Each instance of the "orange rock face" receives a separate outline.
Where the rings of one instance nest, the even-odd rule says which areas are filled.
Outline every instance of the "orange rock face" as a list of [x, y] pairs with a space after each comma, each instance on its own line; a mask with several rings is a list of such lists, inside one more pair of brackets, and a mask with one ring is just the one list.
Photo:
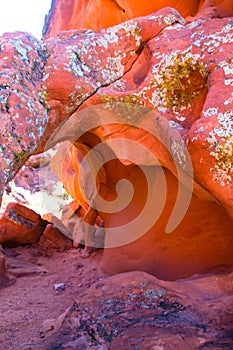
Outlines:
[[[168, 234], [166, 231], [166, 227], [177, 198], [178, 184], [174, 176], [169, 172], [164, 170], [166, 178], [167, 188], [167, 192], [166, 201], [161, 214], [153, 226], [143, 235], [138, 239], [131, 243], [118, 247], [105, 249], [102, 264], [104, 270], [111, 273], [117, 273], [125, 271], [140, 270], [148, 272], [156, 276], [161, 279], [170, 280], [174, 280], [187, 277], [193, 274], [210, 270], [222, 265], [233, 265], [233, 259], [232, 255], [233, 247], [232, 237], [233, 227], [233, 223], [223, 208], [216, 203], [201, 200], [193, 195], [187, 211], [178, 227]], [[105, 224], [106, 227], [117, 227], [119, 235], [121, 234], [122, 226], [127, 224], [128, 220], [131, 221], [143, 208], [143, 197], [142, 193], [146, 193], [146, 187], [137, 175], [137, 186], [135, 189], [137, 192], [134, 197], [132, 205], [122, 212], [106, 215]], [[159, 198], [163, 196], [163, 188], [156, 188], [156, 194]], [[112, 243], [111, 238], [106, 229], [106, 246]], [[141, 222], [141, 228], [142, 232], [148, 218], [145, 217]], [[156, 207], [151, 211], [151, 215], [156, 215]], [[186, 194], [183, 194], [183, 200], [186, 200]]]
[[203, 1], [197, 0], [190, 2], [185, 2], [181, 0], [163, 0], [157, 1], [143, 0], [145, 1], [123, 0], [116, 1], [110, 0], [100, 0], [96, 1], [84, 0], [69, 1], [61, 0], [57, 0], [53, 2], [52, 8], [46, 19], [43, 33], [45, 38], [54, 36], [63, 30], [84, 29], [82, 28], [89, 29], [98, 30], [112, 26], [133, 18], [144, 16], [163, 8], [168, 7], [172, 7], [178, 10], [183, 17], [193, 16], [197, 13], [199, 5]]
[[[176, 202], [179, 189], [177, 179], [168, 170], [163, 169], [166, 179], [166, 197], [162, 211], [157, 219], [158, 210], [155, 206], [160, 206], [160, 201], [154, 198], [164, 198], [164, 188], [159, 179], [155, 187], [153, 197], [149, 206], [147, 202], [148, 190], [148, 185], [142, 170], [136, 165], [124, 165], [118, 160], [113, 160], [104, 166], [105, 177], [112, 180], [104, 184], [99, 183], [97, 186], [102, 197], [107, 201], [113, 201], [116, 197], [116, 184], [121, 179], [128, 180], [134, 188], [134, 193], [131, 203], [124, 209], [118, 212], [111, 213], [98, 211], [104, 220], [106, 233], [104, 253], [102, 263], [102, 268], [109, 273], [118, 273], [123, 271], [140, 270], [148, 272], [162, 279], [174, 280], [187, 277], [195, 273], [203, 272], [222, 265], [233, 265], [232, 253], [233, 249], [232, 239], [233, 223], [223, 208], [216, 203], [199, 199], [181, 184], [183, 193], [181, 201], [186, 201], [191, 196], [187, 210], [178, 226], [171, 232], [167, 234], [167, 225]], [[66, 185], [67, 189], [80, 205], [83, 198], [80, 192], [78, 177], [79, 173], [77, 168], [79, 164], [73, 150], [72, 157], [68, 152], [63, 168], [62, 180]], [[92, 190], [93, 186], [90, 180], [90, 172], [85, 172], [86, 185], [88, 185], [84, 193], [92, 193], [88, 199], [91, 204], [94, 197]], [[139, 217], [145, 205], [147, 206], [147, 211], [139, 222], [139, 227], [130, 224], [134, 219]], [[150, 168], [153, 174], [162, 170], [155, 166]], [[150, 216], [155, 218], [150, 228], [146, 229], [147, 225], [150, 220]], [[116, 228], [116, 234], [112, 236], [111, 228]], [[71, 162], [67, 158], [69, 154], [71, 158]], [[124, 225], [129, 226], [126, 230]]]
[[173, 0], [159, 0], [161, 1], [140, 0], [136, 1], [132, 0], [120, 0], [116, 1], [110, 0], [99, 0], [95, 1], [87, 0], [76, 0], [74, 1], [58, 0], [53, 1], [51, 10], [46, 18], [43, 33], [45, 38], [51, 37], [63, 30], [88, 29], [98, 30], [112, 26], [133, 18], [147, 15], [153, 12], [166, 7], [174, 7], [184, 18], [197, 15], [199, 11], [198, 17], [211, 15], [223, 17], [233, 15], [233, 5], [231, 0], [195, 0], [191, 1]]

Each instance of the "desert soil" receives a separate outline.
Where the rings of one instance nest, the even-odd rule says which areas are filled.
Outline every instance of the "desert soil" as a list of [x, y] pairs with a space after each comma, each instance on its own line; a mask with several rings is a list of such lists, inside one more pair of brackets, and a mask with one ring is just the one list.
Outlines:
[[[46, 251], [36, 246], [29, 246], [10, 249], [5, 249], [4, 252], [10, 273], [14, 277], [11, 285], [0, 289], [0, 350], [33, 350], [35, 346], [41, 339], [47, 335], [43, 326], [44, 322], [49, 319], [56, 319], [81, 295], [95, 282], [105, 277], [99, 266], [102, 254], [101, 250], [95, 252], [87, 259], [82, 258], [81, 252], [76, 249], [71, 249], [64, 252], [50, 251]], [[64, 289], [55, 291], [55, 285], [64, 283]]]

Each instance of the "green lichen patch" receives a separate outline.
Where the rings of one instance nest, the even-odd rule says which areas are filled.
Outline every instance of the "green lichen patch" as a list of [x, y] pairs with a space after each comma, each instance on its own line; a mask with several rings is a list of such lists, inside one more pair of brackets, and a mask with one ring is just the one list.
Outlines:
[[110, 96], [106, 95], [102, 96], [102, 100], [101, 102], [105, 104], [105, 108], [110, 109], [108, 110], [114, 111], [115, 115], [119, 117], [120, 121], [129, 124], [133, 127], [138, 125], [141, 121], [143, 117], [143, 113], [147, 113], [148, 109], [146, 108], [142, 109], [142, 103], [139, 96], [135, 94], [130, 94], [132, 95], [124, 96]]
[[26, 151], [19, 151], [21, 152], [15, 151], [14, 154], [14, 162], [19, 163], [19, 164], [23, 162], [27, 158], [28, 154], [28, 152]]
[[104, 95], [100, 98], [102, 98], [102, 103], [107, 103], [118, 102], [123, 103], [138, 104], [140, 103], [139, 96], [138, 96], [135, 94], [130, 94], [132, 95], [124, 96], [114, 96]]
[[198, 96], [203, 90], [206, 87], [208, 74], [204, 63], [198, 60], [198, 58], [193, 55], [182, 56], [181, 53], [172, 55], [162, 66], [154, 82], [152, 82], [152, 86], [158, 89], [157, 93], [160, 97], [161, 107], [176, 111], [191, 104], [194, 98]]

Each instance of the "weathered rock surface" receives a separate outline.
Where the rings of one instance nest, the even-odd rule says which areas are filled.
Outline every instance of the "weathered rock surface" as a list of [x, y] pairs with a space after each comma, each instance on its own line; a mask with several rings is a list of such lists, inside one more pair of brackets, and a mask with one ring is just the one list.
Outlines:
[[[165, 27], [177, 22], [183, 22], [182, 18], [173, 8], [161, 9], [157, 14], [126, 22], [115, 27], [98, 32], [88, 31], [65, 32], [52, 39], [48, 39], [44, 45], [26, 33], [6, 33], [1, 38], [1, 50], [0, 55], [2, 71], [1, 79], [2, 101], [1, 147], [0, 152], [1, 167], [0, 180], [0, 195], [4, 186], [16, 173], [32, 153], [41, 152], [48, 139], [60, 123], [74, 112], [82, 102], [94, 93], [100, 86], [112, 83], [121, 77], [131, 66], [138, 56], [137, 52], [145, 42], [155, 36]], [[116, 40], [121, 50], [116, 51]]]
[[43, 220], [42, 220], [40, 216], [30, 209], [21, 205], [17, 203], [9, 203], [5, 211], [0, 220], [0, 243], [5, 247], [9, 246], [13, 246], [36, 243], [39, 239], [44, 230], [47, 223]]
[[44, 247], [42, 248], [55, 249], [61, 251], [63, 251], [67, 249], [72, 247], [72, 240], [59, 231], [54, 225], [50, 224], [48, 224], [45, 229], [42, 236], [40, 238], [39, 242], [39, 246]]
[[[232, 35], [232, 19], [213, 19], [211, 27], [208, 21], [198, 21], [185, 26], [178, 25], [168, 30], [164, 29], [163, 35], [150, 40], [143, 51], [141, 61], [137, 61], [130, 71], [116, 83], [101, 89], [83, 104], [83, 108], [94, 104], [112, 102], [135, 103], [147, 107], [151, 107], [160, 114], [161, 118], [157, 124], [164, 123], [163, 118], [168, 120], [167, 125], [162, 126], [168, 130], [174, 128], [180, 135], [191, 157], [194, 174], [194, 179], [217, 198], [233, 217], [232, 144], [233, 130], [232, 117], [232, 78], [231, 57]], [[170, 162], [165, 148], [159, 142], [153, 142], [150, 134], [125, 128], [120, 126], [100, 128], [94, 133], [103, 141], [119, 138], [141, 141], [157, 157], [161, 164], [174, 173], [173, 161]], [[170, 153], [178, 162], [183, 169], [187, 160], [183, 144], [176, 144], [177, 140], [170, 138], [171, 146]], [[162, 141], [166, 141], [167, 133], [164, 133]], [[118, 155], [119, 148], [114, 148], [114, 152]], [[128, 155], [129, 160], [131, 155], [129, 150]], [[225, 93], [219, 94], [220, 89]], [[143, 128], [143, 118], [141, 124]]]
[[47, 125], [48, 117], [45, 107], [42, 86], [42, 79], [44, 64], [45, 66], [46, 56], [41, 43], [28, 33], [17, 32], [15, 33], [5, 33], [0, 39], [0, 67], [1, 71], [0, 84], [0, 108], [1, 124], [0, 133], [1, 137], [0, 154], [0, 197], [2, 193], [3, 186], [13, 177], [29, 156], [36, 150]]
[[95, 283], [83, 296], [78, 298], [67, 313], [60, 329], [39, 344], [35, 349], [109, 349], [113, 350], [124, 349], [178, 349], [183, 350], [194, 349], [230, 349], [233, 345], [232, 336], [232, 275], [222, 274], [210, 277], [206, 276], [174, 282], [165, 282], [158, 280], [154, 277], [142, 272], [133, 272], [114, 276]]
[[[230, 70], [224, 60], [230, 49], [230, 20], [214, 20], [214, 31], [218, 30], [223, 32], [214, 38], [216, 47], [222, 44], [224, 49], [216, 53], [209, 47], [208, 36], [213, 31], [206, 22], [183, 27], [179, 26], [172, 30], [167, 31], [156, 57], [150, 62], [144, 63], [148, 66], [146, 77], [137, 76], [137, 70], [141, 64], [135, 64], [126, 78], [126, 88], [134, 91], [131, 96], [124, 91], [119, 92], [119, 82], [109, 90], [99, 90], [98, 94], [103, 96], [98, 101], [102, 102], [114, 95], [113, 99], [129, 100], [134, 98], [139, 103], [152, 106], [156, 109], [160, 103], [159, 111], [168, 110], [168, 119], [180, 125], [172, 124], [180, 128], [188, 129], [200, 115], [205, 116], [208, 111], [213, 111], [215, 102], [211, 96], [219, 86], [214, 77], [217, 74], [227, 72], [226, 78], [223, 82], [226, 91], [225, 97], [230, 93], [231, 81], [229, 76]], [[89, 45], [88, 53], [100, 57], [102, 48], [94, 48], [96, 42], [104, 39], [108, 48], [108, 61], [109, 59], [111, 43], [108, 38], [108, 31], [96, 35], [89, 32], [80, 36], [74, 33], [71, 36], [67, 33], [55, 40], [51, 39], [47, 41], [47, 59], [43, 82], [49, 109], [54, 107], [51, 112], [49, 125], [55, 126], [74, 111], [82, 102], [103, 84], [108, 84], [117, 79], [125, 72], [124, 63], [122, 67], [123, 71], [120, 74], [118, 66], [113, 75], [114, 67], [109, 65], [109, 71], [104, 73], [102, 67], [108, 66], [104, 60], [92, 67], [82, 66], [82, 61], [87, 61], [84, 48]], [[231, 192], [226, 184], [231, 182], [231, 172], [229, 156], [225, 154], [231, 145], [231, 124], [230, 103], [229, 97], [220, 106], [224, 111], [219, 110], [208, 119], [208, 124], [205, 118], [193, 125], [188, 139], [190, 151], [194, 159], [201, 159], [206, 165], [205, 158], [211, 156], [211, 166], [204, 173], [204, 178], [201, 179], [200, 162], [194, 163], [195, 176], [197, 180], [210, 190], [221, 201], [224, 193], [225, 197], [229, 197]], [[182, 74], [188, 73], [193, 87], [184, 85], [184, 89], [191, 89], [191, 101], [187, 100], [184, 92], [178, 90], [174, 95], [171, 89], [171, 96], [163, 96], [163, 84], [170, 83], [165, 79], [161, 87], [159, 82], [163, 69], [168, 70], [169, 74], [176, 73], [175, 68], [182, 70], [179, 79], [183, 79]], [[140, 47], [141, 39], [147, 40], [164, 26], [155, 22], [155, 28], [151, 28], [143, 18], [137, 23], [132, 22], [129, 26], [142, 25], [142, 37], [137, 32], [131, 32], [132, 38], [129, 36], [127, 40], [132, 46], [128, 49], [129, 55]], [[4, 164], [2, 183], [6, 182], [11, 175], [18, 168], [17, 159], [3, 155], [3, 162], [10, 162], [10, 168]], [[158, 50], [157, 43], [159, 39], [150, 40], [145, 52]], [[121, 36], [122, 24], [114, 31], [115, 36], [119, 30], [120, 46], [123, 52], [125, 36]], [[202, 111], [203, 104], [206, 92], [206, 84], [207, 76], [211, 88]], [[230, 212], [232, 206], [232, 198], [224, 198], [224, 204]], [[216, 123], [225, 131], [225, 135], [215, 135]], [[179, 46], [179, 50], [172, 53], [169, 52], [171, 39], [174, 43], [174, 49]], [[196, 29], [197, 25], [203, 28], [204, 34], [201, 38]], [[203, 127], [205, 131], [196, 141], [196, 133]], [[199, 156], [195, 153], [209, 148], [209, 152], [203, 152], [204, 156]], [[82, 80], [82, 87], [77, 88], [77, 77]], [[23, 162], [27, 155], [20, 151], [20, 158]], [[127, 50], [124, 54], [124, 62], [128, 62]], [[54, 57], [60, 53], [61, 63]], [[161, 93], [156, 97], [155, 92], [158, 87]], [[201, 62], [197, 64], [197, 57], [202, 56]], [[199, 46], [206, 41], [207, 42], [200, 51]], [[182, 51], [187, 52], [181, 60]], [[210, 118], [212, 130], [208, 129]], [[154, 69], [160, 60], [160, 67]], [[214, 144], [216, 136], [219, 145]], [[208, 76], [208, 72], [213, 69], [213, 73]], [[177, 20], [171, 17], [168, 22]], [[117, 57], [118, 65], [122, 59]], [[184, 40], [185, 36], [193, 40]], [[132, 86], [132, 77], [136, 83]], [[213, 64], [212, 55], [216, 56]], [[162, 13], [166, 17], [166, 9]], [[13, 47], [16, 51], [18, 43]], [[209, 147], [205, 141], [209, 139]], [[170, 56], [170, 61], [164, 64]], [[195, 86], [200, 86], [196, 92]], [[77, 52], [76, 59], [72, 58]], [[120, 90], [125, 90], [123, 85]], [[161, 105], [161, 99], [165, 99]], [[184, 118], [183, 123], [179, 120]], [[182, 43], [179, 42], [182, 36]], [[91, 99], [89, 103], [94, 103]], [[216, 119], [214, 124], [212, 119]], [[50, 127], [46, 130], [51, 131]]]
[[181, 13], [182, 17], [193, 16], [197, 13], [199, 6], [205, 1], [201, 0], [194, 0], [191, 2], [185, 2], [178, 0], [161, 0], [156, 2], [148, 0], [141, 1], [125, 0], [114, 1], [112, 0], [100, 0], [96, 1], [84, 0], [67, 1], [63, 0], [54, 0], [51, 9], [46, 19], [43, 31], [44, 38], [56, 36], [60, 31], [65, 30], [89, 29], [98, 30], [112, 26], [133, 18], [147, 15], [158, 10], [169, 6], [174, 8]]
[[[147, 183], [140, 168], [134, 165], [125, 166], [117, 160], [106, 168], [107, 179], [111, 179], [111, 183], [97, 185], [101, 190], [101, 195], [107, 200], [111, 201], [115, 191], [117, 182], [121, 178], [127, 179], [134, 187], [135, 192], [131, 203], [124, 210], [107, 213], [102, 211], [100, 215], [104, 218], [106, 230], [105, 248], [103, 256], [102, 267], [106, 272], [116, 273], [138, 269], [152, 273], [159, 278], [172, 280], [186, 277], [198, 272], [204, 271], [215, 266], [233, 264], [232, 250], [233, 251], [232, 239], [233, 223], [225, 211], [219, 204], [198, 198], [182, 185], [178, 183], [175, 177], [166, 169], [162, 169], [166, 179], [166, 196], [162, 211], [159, 216], [156, 207], [160, 205], [159, 201], [153, 198], [147, 206], [147, 211], [136, 227], [130, 224], [142, 212], [147, 200]], [[62, 181], [66, 184], [68, 190], [78, 203], [82, 203], [83, 199], [78, 182], [78, 157], [74, 158], [68, 164], [65, 156]], [[179, 187], [182, 187], [182, 197], [179, 206], [182, 211], [182, 205], [190, 199], [187, 208], [187, 212], [184, 212], [180, 224], [171, 232], [167, 234], [167, 224], [176, 203]], [[153, 191], [156, 198], [164, 198], [164, 186], [159, 181]], [[150, 228], [146, 228], [150, 216], [155, 217]], [[90, 174], [85, 171], [85, 180], [90, 182]], [[115, 228], [117, 232], [112, 238], [111, 228]], [[156, 175], [157, 167], [151, 167], [151, 171]], [[74, 149], [70, 156], [77, 154], [78, 150]], [[90, 192], [94, 185], [85, 187]], [[114, 239], [117, 242], [117, 236], [119, 243], [117, 248]], [[126, 232], [124, 225], [129, 225]]]
[[[194, 16], [196, 19], [201, 18], [227, 17], [228, 16], [229, 17], [233, 15], [233, 4], [231, 0], [206, 0], [200, 2], [199, 9], [198, 13]], [[189, 18], [186, 19], [189, 20]], [[190, 19], [193, 20], [193, 19], [194, 18]]]
[[[123, 78], [107, 87], [101, 88], [82, 105], [84, 115], [88, 118], [85, 108], [102, 103], [109, 105], [111, 121], [118, 120], [119, 115], [114, 111], [114, 103], [122, 103], [121, 112], [130, 114], [133, 127], [122, 124], [104, 125], [104, 109], [99, 109], [99, 126], [82, 137], [81, 141], [94, 147], [99, 142], [114, 141], [119, 139], [121, 143], [109, 144], [104, 148], [112, 150], [118, 160], [114, 160], [107, 166], [104, 152], [100, 153], [104, 167], [106, 179], [112, 179], [105, 182], [97, 177], [97, 185], [103, 198], [110, 201], [114, 198], [116, 185], [120, 178], [128, 179], [134, 187], [136, 193], [132, 201], [132, 205], [119, 213], [108, 214], [100, 211], [107, 228], [116, 227], [120, 236], [123, 226], [137, 216], [143, 208], [147, 187], [140, 172], [130, 159], [136, 159], [139, 164], [155, 166], [156, 162], [151, 155], [155, 155], [161, 165], [177, 176], [174, 160], [188, 173], [186, 153], [187, 149], [191, 156], [196, 184], [190, 206], [181, 223], [171, 234], [166, 234], [166, 226], [176, 199], [178, 189], [176, 181], [172, 174], [166, 171], [168, 189], [164, 211], [159, 219], [145, 235], [133, 243], [118, 248], [106, 249], [104, 253], [103, 266], [108, 271], [116, 273], [140, 268], [164, 279], [175, 279], [219, 265], [232, 263], [232, 222], [219, 204], [211, 203], [205, 200], [218, 200], [233, 217], [232, 150], [233, 127], [232, 120], [232, 100], [231, 63], [226, 60], [231, 56], [230, 52], [232, 33], [231, 19], [212, 19], [213, 27], [206, 21], [198, 21], [185, 26], [178, 25], [163, 31], [163, 35], [150, 40], [132, 68]], [[79, 165], [86, 153], [81, 143], [77, 143], [72, 147], [63, 158], [62, 171], [62, 181], [75, 200], [85, 207], [83, 196], [86, 190], [81, 189], [78, 181]], [[145, 125], [150, 125], [152, 119], [157, 117], [155, 124], [161, 130], [162, 142], [154, 138], [149, 131], [145, 131]], [[147, 150], [141, 154], [135, 152], [135, 145], [129, 145], [126, 140], [133, 140], [144, 145]], [[135, 116], [132, 102], [136, 104], [135, 110], [143, 113], [143, 107], [150, 107], [159, 114], [144, 112], [140, 120], [135, 112]], [[68, 129], [75, 129], [76, 118], [74, 114], [74, 123], [70, 122]], [[90, 181], [90, 174], [86, 172], [82, 180]], [[110, 246], [111, 237], [107, 234], [106, 246]], [[156, 197], [163, 197], [159, 188], [156, 193]], [[224, 94], [218, 94], [220, 84]], [[143, 233], [147, 218], [141, 228]], [[76, 114], [82, 119], [82, 111]], [[121, 158], [123, 148], [125, 159]], [[177, 134], [181, 137], [177, 143]], [[90, 186], [84, 186], [90, 192]], [[204, 187], [209, 193], [203, 192]], [[86, 201], [90, 200], [87, 194]]]
[[84, 28], [98, 30], [115, 25], [127, 20], [141, 16], [147, 15], [162, 8], [169, 6], [174, 8], [181, 13], [182, 17], [192, 20], [193, 18], [224, 17], [233, 15], [233, 5], [231, 0], [194, 0], [191, 2], [186, 2], [178, 0], [162, 0], [154, 2], [148, 0], [144, 1], [122, 0], [117, 1], [105, 0], [94, 1], [84, 0], [67, 1], [63, 0], [54, 0], [51, 9], [49, 13], [46, 17], [43, 32], [44, 37], [46, 38], [54, 36], [63, 30], [83, 29]]
[[135, 20], [128, 21], [111, 28], [97, 32], [88, 30], [78, 31], [66, 31], [59, 34], [56, 37], [46, 40], [46, 47], [49, 55], [44, 73], [43, 85], [47, 92], [46, 98], [48, 107], [51, 111], [48, 129], [50, 133], [66, 118], [70, 116], [83, 102], [93, 94], [102, 86], [109, 85], [123, 76], [137, 58], [140, 50], [145, 42], [157, 35], [164, 28], [178, 22], [184, 23], [182, 17], [173, 9], [167, 7], [148, 17], [142, 17]]

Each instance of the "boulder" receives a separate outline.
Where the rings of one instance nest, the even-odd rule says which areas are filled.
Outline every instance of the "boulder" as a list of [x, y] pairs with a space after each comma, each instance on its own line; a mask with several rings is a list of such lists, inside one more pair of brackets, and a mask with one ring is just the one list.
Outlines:
[[36, 213], [32, 210], [17, 203], [9, 203], [7, 207], [0, 220], [0, 243], [5, 247], [13, 247], [21, 245], [37, 243], [39, 239], [43, 232], [47, 223]]
[[39, 242], [39, 246], [40, 246], [47, 249], [55, 249], [61, 251], [63, 251], [67, 249], [72, 247], [72, 242], [70, 238], [66, 236], [58, 230], [58, 228], [51, 224], [48, 224], [45, 229], [42, 236], [40, 238]]
[[[125, 349], [179, 349], [183, 350], [194, 349], [215, 349], [232, 348], [233, 343], [231, 335], [232, 329], [232, 285], [226, 283], [232, 279], [232, 274], [223, 274], [211, 276], [198, 276], [184, 281], [170, 282], [161, 281], [150, 275], [139, 271], [121, 274], [97, 282], [81, 295], [65, 313], [62, 317], [62, 322], [57, 321], [58, 326], [55, 332], [46, 339], [38, 343], [38, 350], [61, 347], [65, 349], [107, 349], [116, 350], [120, 348]], [[226, 290], [221, 286], [226, 285]]]
[[[176, 10], [171, 8], [164, 8], [157, 12], [145, 17], [141, 17], [136, 20], [130, 20], [113, 27], [98, 31], [87, 30], [77, 31], [79, 30], [61, 32], [56, 36], [45, 40], [45, 44], [46, 50], [49, 54], [44, 71], [43, 86], [46, 92], [46, 98], [47, 106], [50, 110], [49, 117], [49, 136], [51, 136], [53, 131], [59, 126], [61, 122], [71, 115], [81, 104], [98, 90], [101, 86], [105, 86], [114, 82], [120, 78], [129, 70], [136, 59], [145, 42], [159, 34], [162, 29], [175, 23], [184, 23], [184, 20]], [[47, 140], [44, 134], [43, 141]]]

